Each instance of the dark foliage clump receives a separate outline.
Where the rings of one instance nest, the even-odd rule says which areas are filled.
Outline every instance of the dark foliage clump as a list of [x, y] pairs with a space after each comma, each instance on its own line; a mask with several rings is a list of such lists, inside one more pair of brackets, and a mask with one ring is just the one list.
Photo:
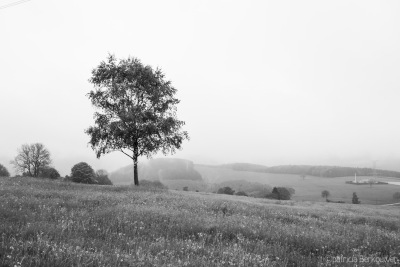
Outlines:
[[218, 194], [222, 194], [233, 195], [235, 192], [236, 191], [229, 187], [222, 187], [224, 188], [219, 188], [217, 192]]
[[356, 193], [357, 192], [353, 192], [352, 203], [355, 204], [359, 204], [362, 202], [360, 202]]
[[9, 177], [10, 175], [10, 174], [7, 169], [7, 168], [0, 164], [0, 177]]
[[59, 173], [55, 168], [51, 167], [47, 167], [40, 170], [39, 177], [52, 179], [56, 179], [60, 178], [60, 174]]
[[97, 184], [102, 185], [111, 185], [113, 184], [109, 178], [108, 176], [108, 172], [105, 170], [97, 170], [95, 174], [95, 180]]
[[71, 175], [70, 179], [72, 182], [90, 184], [96, 184], [95, 175], [95, 173], [91, 166], [84, 162], [80, 162], [80, 163], [74, 165], [71, 170]]
[[266, 195], [266, 198], [268, 198], [282, 200], [290, 200], [292, 195], [296, 192], [295, 191], [293, 188], [279, 187], [274, 187], [271, 194]]

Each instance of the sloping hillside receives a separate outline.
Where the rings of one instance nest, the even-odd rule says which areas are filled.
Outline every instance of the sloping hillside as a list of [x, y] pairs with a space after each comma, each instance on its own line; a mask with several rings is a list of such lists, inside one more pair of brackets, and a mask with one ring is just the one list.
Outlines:
[[[354, 266], [354, 259], [365, 262], [368, 257], [387, 261], [379, 264], [365, 264], [362, 266], [394, 266], [400, 255], [400, 216], [397, 207], [382, 207], [342, 204], [279, 201], [203, 193], [170, 191], [143, 187], [85, 185], [29, 178], [0, 178], [0, 266], [232, 266]], [[336, 260], [352, 258], [352, 264], [346, 265]]]

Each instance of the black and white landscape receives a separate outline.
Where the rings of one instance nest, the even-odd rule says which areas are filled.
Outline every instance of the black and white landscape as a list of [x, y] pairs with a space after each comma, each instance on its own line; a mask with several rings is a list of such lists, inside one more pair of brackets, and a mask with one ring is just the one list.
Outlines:
[[0, 266], [392, 266], [400, 264], [400, 127], [398, 122], [400, 91], [400, 3], [396, 1], [188, 1], [100, 1], [0, 0], [0, 126]]

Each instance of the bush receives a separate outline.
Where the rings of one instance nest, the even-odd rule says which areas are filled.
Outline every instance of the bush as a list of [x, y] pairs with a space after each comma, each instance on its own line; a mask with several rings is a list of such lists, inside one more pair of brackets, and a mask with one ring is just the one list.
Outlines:
[[267, 195], [266, 194], [266, 198], [269, 198], [281, 200], [289, 200], [291, 199], [291, 195], [294, 194], [295, 190], [291, 188], [279, 187], [274, 187], [271, 194]]
[[354, 204], [359, 204], [362, 202], [360, 202], [356, 193], [356, 192], [353, 193], [352, 202]]
[[234, 190], [229, 187], [222, 187], [224, 188], [219, 188], [217, 192], [219, 194], [223, 194], [232, 195], [236, 192]]
[[400, 192], [397, 192], [393, 194], [393, 199], [400, 199]]
[[7, 169], [7, 168], [0, 164], [0, 177], [9, 177], [10, 175], [10, 174]]
[[55, 179], [60, 178], [60, 174], [59, 173], [56, 169], [52, 167], [48, 167], [48, 168], [41, 169], [39, 176], [39, 177], [46, 178]]
[[95, 174], [95, 179], [97, 184], [102, 185], [112, 185], [112, 183], [108, 176], [108, 172], [105, 170], [97, 170]]
[[71, 181], [78, 183], [92, 184], [96, 183], [94, 170], [93, 170], [91, 166], [84, 162], [80, 162], [72, 167], [71, 172], [71, 178], [70, 176]]

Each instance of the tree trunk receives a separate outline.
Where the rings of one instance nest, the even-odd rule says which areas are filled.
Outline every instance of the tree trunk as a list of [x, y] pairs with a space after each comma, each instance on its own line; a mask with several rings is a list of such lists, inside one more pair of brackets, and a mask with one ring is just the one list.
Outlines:
[[134, 170], [134, 184], [135, 186], [139, 186], [138, 173], [138, 161], [139, 153], [138, 148], [138, 144], [137, 140], [134, 144], [133, 154]]
[[133, 166], [134, 178], [134, 185], [137, 186], [139, 185], [138, 174], [138, 159], [136, 158], [134, 158], [133, 162], [134, 162]]

